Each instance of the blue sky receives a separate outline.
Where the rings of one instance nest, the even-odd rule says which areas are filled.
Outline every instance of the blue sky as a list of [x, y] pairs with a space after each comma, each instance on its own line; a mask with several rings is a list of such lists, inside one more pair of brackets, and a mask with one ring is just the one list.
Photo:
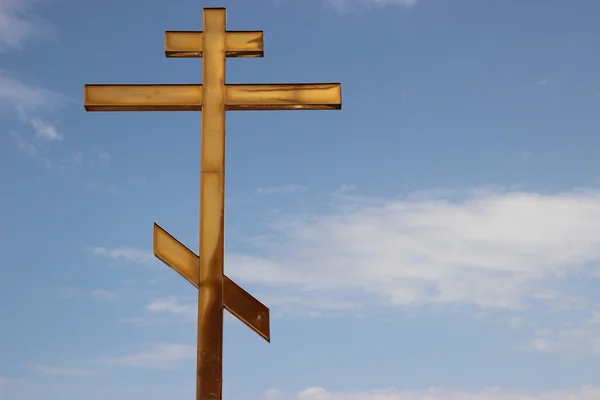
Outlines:
[[195, 388], [196, 291], [191, 285], [152, 256], [152, 225], [155, 221], [196, 252], [198, 240], [200, 113], [85, 113], [82, 96], [85, 83], [201, 83], [201, 62], [197, 59], [165, 59], [163, 44], [165, 30], [202, 30], [202, 7], [226, 6], [229, 30], [265, 30], [265, 58], [228, 60], [229, 83], [343, 82], [343, 111], [229, 113], [227, 123], [227, 214], [226, 273], [272, 309], [272, 343], [266, 343], [237, 320], [225, 318], [224, 399], [307, 400], [597, 400], [600, 396], [600, 102], [600, 27], [597, 23], [600, 5], [596, 0], [499, 1], [485, 0], [376, 0], [145, 1], [5, 0], [0, 3], [0, 252], [0, 400], [142, 399], [151, 400], [194, 398]]

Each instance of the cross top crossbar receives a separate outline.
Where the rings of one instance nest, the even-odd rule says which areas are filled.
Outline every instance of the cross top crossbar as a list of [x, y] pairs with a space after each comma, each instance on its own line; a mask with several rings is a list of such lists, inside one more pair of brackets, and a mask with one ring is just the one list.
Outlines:
[[[200, 31], [167, 31], [165, 35], [165, 53], [167, 58], [200, 58], [203, 56], [204, 42], [204, 32]], [[263, 31], [226, 31], [226, 46], [225, 44], [226, 57], [231, 58], [249, 58], [264, 57], [264, 36]]]

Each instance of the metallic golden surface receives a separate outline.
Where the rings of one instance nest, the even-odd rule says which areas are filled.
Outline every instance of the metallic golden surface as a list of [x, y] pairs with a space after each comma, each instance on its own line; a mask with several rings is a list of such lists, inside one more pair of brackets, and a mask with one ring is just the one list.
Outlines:
[[202, 85], [111, 85], [92, 85], [85, 85], [84, 94], [84, 106], [87, 111], [200, 111], [202, 107]]
[[[165, 35], [165, 51], [166, 57], [173, 58], [197, 58], [203, 56], [204, 34], [202, 31], [167, 31]], [[263, 31], [234, 31], [226, 33], [226, 57], [238, 57], [249, 58], [264, 57]]]
[[334, 110], [341, 109], [341, 84], [337, 83], [329, 84], [227, 84], [226, 89], [226, 102], [227, 110], [299, 110], [303, 109], [310, 110]]
[[225, 176], [225, 82], [226, 60], [226, 10], [222, 9], [204, 9], [203, 87], [201, 181], [201, 209], [199, 259], [198, 335], [197, 384], [197, 400], [222, 399], [222, 394], [223, 284], [224, 242]]
[[153, 241], [154, 255], [169, 267], [173, 269], [198, 289], [199, 270], [198, 267], [199, 258], [195, 253], [180, 242], [155, 222], [154, 227]]
[[222, 359], [223, 307], [264, 338], [270, 341], [269, 309], [223, 274], [224, 249], [225, 177], [225, 114], [227, 110], [284, 110], [307, 109], [318, 110], [341, 109], [341, 84], [305, 84], [225, 85], [226, 57], [263, 57], [263, 32], [226, 32], [226, 11], [222, 8], [205, 8], [204, 13], [204, 32], [167, 32], [165, 38], [165, 52], [168, 57], [203, 57], [203, 85], [85, 85], [84, 103], [86, 111], [202, 111], [201, 211], [200, 216], [200, 258], [157, 225], [154, 229], [154, 251], [156, 256], [199, 288], [198, 315], [197, 400], [222, 400]]
[[[187, 84], [183, 85], [85, 85], [84, 105], [87, 111], [201, 111], [203, 102], [202, 85]], [[341, 86], [338, 82], [329, 84], [225, 84], [225, 105], [227, 110], [335, 110], [341, 108]]]
[[224, 277], [223, 288], [223, 295], [224, 307], [233, 315], [262, 337], [268, 342], [270, 342], [270, 313], [268, 308], [263, 304], [225, 275]]
[[[268, 308], [226, 276], [224, 276], [223, 287], [223, 307], [266, 340], [270, 342], [270, 314]], [[157, 224], [154, 224], [154, 252], [155, 256], [198, 288], [198, 256]]]

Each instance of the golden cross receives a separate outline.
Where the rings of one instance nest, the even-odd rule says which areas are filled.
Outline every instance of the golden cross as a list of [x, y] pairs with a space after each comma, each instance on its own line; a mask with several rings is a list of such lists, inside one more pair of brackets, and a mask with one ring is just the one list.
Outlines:
[[266, 340], [270, 342], [269, 309], [224, 275], [225, 149], [225, 115], [227, 110], [284, 110], [305, 109], [318, 110], [341, 109], [341, 85], [337, 83], [315, 84], [226, 84], [226, 57], [260, 57], [264, 56], [262, 31], [226, 31], [226, 10], [222, 8], [204, 8], [204, 32], [188, 32], [174, 31], [166, 32], [165, 51], [167, 57], [203, 57], [203, 85], [85, 85], [85, 103], [86, 111], [202, 111], [201, 199], [199, 257], [157, 225], [154, 226], [154, 254], [198, 288], [197, 400], [220, 400], [222, 396], [222, 367], [223, 307], [229, 311]]

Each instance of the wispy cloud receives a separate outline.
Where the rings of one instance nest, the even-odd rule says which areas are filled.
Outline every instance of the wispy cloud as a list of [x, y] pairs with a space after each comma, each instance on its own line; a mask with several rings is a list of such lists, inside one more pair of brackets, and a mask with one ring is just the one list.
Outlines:
[[45, 38], [52, 37], [55, 31], [52, 25], [34, 13], [34, 7], [43, 2], [40, 0], [2, 0], [0, 3], [0, 52], [21, 49], [26, 41], [36, 38]]
[[324, 316], [333, 317], [339, 317], [351, 312], [355, 313], [359, 309], [363, 307], [364, 303], [355, 299], [347, 299], [333, 298], [330, 296], [311, 293], [309, 296], [297, 294], [293, 295], [282, 293], [270, 293], [272, 294], [260, 295], [261, 302], [268, 304], [269, 308], [274, 311], [271, 316], [292, 315], [299, 315], [311, 318], [319, 318]]
[[532, 302], [555, 305], [561, 301], [570, 301], [569, 286], [559, 284], [566, 277], [587, 273], [600, 258], [600, 191], [576, 191], [553, 194], [530, 193], [493, 188], [484, 188], [439, 198], [415, 200], [377, 199], [346, 195], [335, 201], [333, 208], [321, 214], [282, 217], [272, 222], [271, 241], [260, 248], [262, 256], [235, 254], [227, 255], [227, 268], [233, 278], [277, 288], [285, 288], [289, 296], [309, 292], [336, 294], [349, 291], [368, 294], [397, 306], [440, 304], [474, 305], [480, 308], [517, 310], [527, 307]]
[[54, 125], [48, 122], [38, 119], [31, 119], [30, 122], [31, 125], [35, 131], [36, 137], [50, 141], [60, 141], [64, 138], [58, 131]]
[[532, 153], [527, 151], [521, 151], [520, 156], [521, 159], [523, 160], [527, 160], [531, 158], [532, 157]]
[[599, 309], [593, 312], [592, 313], [588, 320], [586, 322], [591, 325], [600, 325], [600, 306]]
[[146, 309], [151, 312], [157, 313], [161, 313], [184, 317], [185, 319], [193, 320], [197, 318], [197, 304], [181, 304], [176, 298], [172, 297], [163, 298], [154, 300], [147, 304]]
[[26, 139], [19, 133], [15, 131], [10, 131], [10, 135], [14, 140], [17, 147], [22, 151], [31, 156], [36, 156], [38, 153], [36, 146], [31, 142]]
[[[52, 168], [56, 163], [53, 153], [56, 149], [51, 147], [50, 142], [61, 142], [65, 137], [58, 129], [55, 123], [50, 122], [45, 118], [46, 114], [54, 112], [68, 101], [67, 97], [53, 91], [31, 84], [26, 83], [13, 74], [0, 69], [0, 118], [15, 119], [23, 125], [17, 130], [9, 132], [15, 141], [16, 146], [27, 154], [41, 161], [46, 168]], [[58, 168], [61, 172], [65, 170], [65, 166], [59, 163]], [[2, 24], [2, 16], [0, 11], [0, 27]], [[0, 8], [4, 5], [0, 0]]]
[[104, 358], [98, 361], [108, 365], [117, 365], [157, 369], [171, 369], [177, 366], [181, 361], [193, 359], [196, 357], [196, 347], [190, 345], [168, 344], [159, 344], [153, 346], [147, 350], [128, 355]]
[[116, 187], [110, 184], [106, 184], [101, 182], [97, 179], [92, 178], [86, 181], [86, 185], [93, 190], [102, 193], [107, 193], [114, 197], [119, 197], [121, 194], [120, 190]]
[[[321, 211], [299, 215], [279, 214], [268, 225], [271, 230], [259, 244], [247, 243], [255, 248], [247, 254], [227, 253], [226, 260], [228, 275], [239, 282], [254, 284], [259, 298], [272, 309], [274, 316], [284, 313], [313, 317], [361, 314], [367, 309], [380, 312], [396, 307], [413, 310], [429, 306], [450, 306], [484, 313], [495, 320], [501, 314], [511, 318], [512, 329], [526, 329], [532, 337], [522, 348], [536, 351], [600, 356], [597, 328], [589, 323], [600, 318], [597, 307], [586, 302], [582, 287], [587, 279], [600, 269], [600, 190], [580, 190], [546, 194], [494, 187], [485, 187], [469, 190], [428, 190], [410, 194], [400, 198], [376, 198], [361, 196], [355, 187], [348, 186], [336, 192], [330, 205]], [[190, 320], [195, 317], [196, 305], [168, 297], [149, 302], [145, 309], [154, 315], [177, 316]], [[150, 251], [96, 248], [96, 255], [145, 262], [152, 258]], [[545, 312], [572, 314], [571, 309], [577, 309], [579, 317], [569, 317], [569, 325], [543, 326]], [[514, 319], [527, 316], [527, 323]]]
[[277, 186], [265, 187], [257, 188], [256, 193], [260, 195], [277, 194], [289, 194], [299, 192], [307, 191], [308, 189], [304, 186], [292, 184], [286, 184], [288, 185]]
[[[15, 116], [23, 125], [23, 130], [34, 130], [31, 135], [21, 133], [13, 130], [10, 134], [18, 148], [33, 157], [40, 159], [47, 168], [52, 167], [52, 163], [47, 156], [41, 156], [44, 152], [44, 147], [42, 142], [63, 140], [63, 136], [53, 124], [38, 116], [47, 112], [51, 112], [66, 102], [66, 97], [52, 91], [33, 85], [27, 84], [5, 71], [0, 70], [0, 117], [6, 116], [11, 117]], [[0, 12], [0, 26], [2, 16]]]
[[17, 112], [21, 117], [24, 114], [29, 114], [46, 110], [52, 111], [65, 104], [68, 99], [63, 95], [58, 93], [33, 84], [26, 83], [20, 79], [15, 75], [4, 70], [0, 70], [0, 109], [8, 109], [12, 112]]
[[113, 301], [118, 299], [119, 295], [113, 292], [108, 291], [103, 289], [98, 289], [91, 292], [90, 291], [90, 296], [93, 298], [100, 300]]
[[576, 326], [570, 326], [567, 328], [538, 330], [534, 333], [534, 337], [527, 342], [516, 348], [522, 350], [529, 350], [544, 353], [565, 354], [584, 357], [589, 356], [600, 355], [600, 333], [593, 316], [589, 320], [581, 323]]
[[15, 131], [10, 131], [10, 135], [13, 139], [17, 148], [29, 156], [37, 159], [47, 168], [52, 168], [52, 162], [48, 159], [40, 155], [38, 146], [31, 141], [26, 138], [21, 134]]
[[479, 390], [470, 390], [433, 387], [421, 390], [404, 390], [390, 389], [356, 392], [329, 391], [321, 387], [311, 387], [301, 391], [292, 396], [286, 395], [284, 391], [276, 389], [270, 389], [265, 393], [264, 400], [282, 400], [286, 399], [307, 400], [466, 400], [566, 400], [595, 400], [600, 398], [600, 387], [587, 386], [577, 388], [537, 392], [526, 390], [516, 390], [504, 389], [496, 387]]
[[408, 8], [413, 6], [417, 4], [420, 0], [325, 0], [326, 4], [327, 3], [337, 11], [343, 13], [354, 11], [361, 9], [361, 8], [377, 6], [379, 7], [386, 6], [402, 6]]
[[[323, 311], [328, 311], [327, 316], [340, 316], [345, 314], [349, 310], [355, 310], [362, 307], [362, 303], [352, 300], [344, 300], [334, 299], [324, 296], [311, 296], [308, 298], [297, 295], [293, 296], [287, 295], [283, 293], [277, 294], [272, 293], [265, 295], [259, 295], [261, 302], [268, 304], [272, 312], [272, 316], [276, 317], [284, 315], [297, 315], [306, 316], [310, 318], [318, 318], [324, 316]], [[164, 315], [181, 318], [188, 321], [196, 321], [197, 317], [197, 302], [183, 303], [174, 297], [167, 297], [153, 300], [146, 305], [146, 310], [157, 315]], [[135, 323], [148, 323], [146, 318], [134, 319]], [[166, 322], [165, 318], [160, 322]]]
[[163, 318], [157, 318], [137, 317], [124, 317], [119, 319], [119, 323], [138, 326], [148, 326], [161, 324], [167, 321]]
[[338, 192], [339, 193], [345, 193], [352, 192], [358, 190], [358, 188], [356, 185], [352, 184], [343, 184], [339, 187]]
[[154, 257], [152, 251], [132, 248], [117, 248], [111, 249], [100, 246], [90, 247], [91, 255], [98, 256], [116, 260], [123, 260], [131, 263], [146, 264], [154, 260]]
[[93, 371], [80, 369], [74, 369], [54, 367], [42, 365], [36, 364], [38, 365], [32, 365], [30, 368], [36, 372], [47, 375], [64, 376], [69, 376], [73, 377], [78, 376], [94, 376], [95, 374]]

